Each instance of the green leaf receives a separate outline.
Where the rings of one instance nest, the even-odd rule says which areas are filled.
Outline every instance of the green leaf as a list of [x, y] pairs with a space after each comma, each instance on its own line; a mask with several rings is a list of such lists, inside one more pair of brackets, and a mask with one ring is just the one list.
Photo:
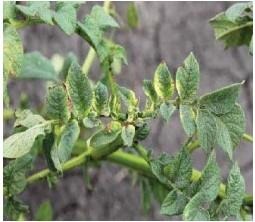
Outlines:
[[203, 148], [207, 151], [209, 151], [214, 147], [216, 140], [216, 123], [214, 115], [213, 115], [209, 112], [206, 110], [199, 110], [198, 113], [196, 120], [197, 129], [198, 135], [198, 139], [202, 148]]
[[240, 20], [240, 18], [244, 16], [245, 12], [245, 11], [250, 9], [251, 6], [252, 8], [252, 4], [251, 2], [247, 2], [245, 3], [238, 3], [234, 4], [225, 11], [225, 14], [228, 19], [233, 22], [235, 22], [239, 20]]
[[57, 145], [58, 156], [60, 163], [64, 163], [65, 162], [70, 158], [72, 151], [73, 148], [79, 136], [80, 132], [80, 129], [77, 120], [71, 120], [65, 127], [62, 132], [61, 135], [58, 146]]
[[16, 14], [15, 9], [16, 2], [14, 1], [4, 1], [3, 4], [3, 18], [4, 20], [8, 19], [12, 19], [15, 18]]
[[203, 195], [203, 201], [212, 201], [217, 197], [220, 186], [220, 170], [216, 161], [216, 157], [214, 152], [212, 152], [209, 157], [206, 165], [202, 172], [201, 179], [200, 177], [199, 184], [200, 182], [199, 189], [199, 193], [202, 193]]
[[107, 87], [102, 82], [98, 82], [95, 89], [95, 96], [94, 105], [98, 114], [107, 115], [109, 112], [108, 104], [109, 100], [109, 95]]
[[152, 172], [160, 182], [164, 184], [168, 184], [168, 180], [165, 174], [164, 168], [168, 165], [172, 163], [173, 159], [173, 156], [169, 155], [165, 153], [162, 153], [158, 158], [150, 160], [150, 165]]
[[20, 71], [23, 57], [23, 48], [21, 39], [18, 33], [14, 27], [10, 26], [6, 26], [5, 28], [4, 26], [3, 41], [3, 45], [3, 60], [4, 72], [7, 77], [11, 75], [16, 76], [19, 72]]
[[[224, 43], [226, 48], [233, 46], [236, 46], [245, 45], [249, 46], [250, 41], [253, 33], [252, 20], [248, 21], [247, 20], [236, 22], [231, 21], [225, 14], [223, 11], [222, 13], [220, 13], [210, 20], [210, 22], [214, 30], [216, 40], [222, 40]], [[235, 18], [235, 15], [232, 17]]]
[[217, 130], [217, 134], [216, 136], [217, 142], [222, 149], [229, 155], [230, 159], [232, 159], [232, 154], [233, 150], [239, 143], [240, 142], [245, 131], [245, 118], [244, 113], [241, 107], [239, 107], [241, 106], [236, 104], [232, 109], [231, 111], [223, 115], [217, 116], [216, 118]]
[[199, 65], [193, 53], [190, 53], [188, 57], [184, 60], [184, 64], [183, 67], [179, 67], [177, 70], [176, 77], [176, 87], [181, 100], [191, 100], [191, 101], [195, 99], [197, 95], [197, 91], [199, 86], [200, 76]]
[[128, 4], [127, 13], [127, 21], [130, 28], [138, 28], [139, 24], [139, 18], [137, 8], [135, 4], [135, 2], [132, 2]]
[[109, 15], [107, 14], [103, 8], [104, 7], [98, 6], [94, 6], [92, 9], [90, 14], [86, 16], [82, 22], [77, 23], [81, 31], [81, 33], [96, 49], [102, 39], [104, 30], [107, 28], [112, 27], [119, 27], [115, 20]]
[[175, 107], [175, 106], [170, 103], [162, 103], [160, 106], [160, 112], [164, 120], [168, 121], [174, 112], [176, 108]]
[[14, 125], [14, 127], [18, 127], [22, 126], [28, 128], [33, 127], [35, 125], [42, 124], [46, 122], [46, 120], [41, 116], [37, 114], [33, 114], [30, 110], [24, 109], [26, 110], [19, 110], [15, 112], [16, 119]]
[[151, 189], [148, 179], [142, 179], [141, 182], [141, 192], [142, 206], [145, 213], [148, 213], [151, 207], [152, 202], [151, 193]]
[[11, 135], [11, 136], [4, 140], [4, 147], [3, 154], [4, 158], [16, 158], [20, 157], [24, 155], [30, 151], [37, 137], [42, 136], [44, 136], [46, 132], [50, 131], [50, 126], [51, 128], [49, 121], [45, 123], [36, 125], [30, 128], [25, 131]]
[[29, 154], [11, 161], [4, 167], [3, 172], [3, 179], [4, 187], [7, 191], [7, 195], [15, 195], [21, 193], [25, 188], [27, 183], [26, 176], [26, 172], [30, 169], [31, 169], [33, 159], [31, 155]]
[[57, 74], [51, 62], [45, 57], [38, 52], [33, 52], [31, 53], [26, 53], [23, 58], [22, 63], [21, 69], [18, 75], [19, 78], [24, 79], [30, 78], [35, 79], [49, 80], [56, 81], [58, 78]]
[[86, 116], [83, 120], [83, 125], [87, 128], [94, 128], [99, 126], [103, 123], [100, 121], [101, 120], [97, 118], [96, 113], [92, 112], [93, 113], [89, 113], [87, 118]]
[[45, 200], [47, 201], [42, 202], [39, 207], [36, 211], [35, 216], [35, 220], [38, 221], [52, 221], [53, 219], [53, 211], [51, 203], [49, 200]]
[[162, 204], [165, 198], [169, 192], [169, 188], [168, 190], [167, 187], [163, 184], [159, 182], [159, 181], [155, 179], [152, 179], [148, 182], [150, 182], [151, 189], [154, 196], [157, 201], [161, 204]]
[[238, 83], [227, 86], [212, 92], [205, 95], [200, 98], [200, 107], [203, 108], [207, 109], [212, 112], [216, 114], [223, 114], [230, 111], [233, 108], [238, 97], [239, 96], [240, 88], [244, 82], [240, 82], [242, 83]]
[[57, 2], [56, 11], [54, 14], [54, 19], [60, 28], [68, 35], [70, 35], [74, 33], [75, 32], [76, 24], [76, 12], [75, 5], [70, 4], [70, 2]]
[[182, 213], [188, 201], [184, 194], [181, 192], [173, 190], [174, 191], [169, 192], [168, 194], [165, 198], [161, 206], [160, 210], [160, 214], [171, 216], [176, 215], [178, 215]]
[[152, 102], [156, 104], [157, 102], [157, 94], [154, 88], [153, 84], [151, 80], [144, 80], [143, 83], [143, 88], [145, 95], [149, 97]]
[[143, 125], [138, 127], [135, 131], [135, 139], [140, 141], [146, 139], [150, 132], [150, 128], [148, 124], [149, 123], [144, 123]]
[[178, 188], [180, 189], [184, 188], [188, 185], [190, 184], [190, 179], [192, 175], [192, 168], [191, 159], [189, 154], [185, 147], [183, 147], [180, 152], [176, 155], [171, 160], [163, 169], [165, 175], [169, 180], [173, 184]]
[[78, 60], [76, 56], [71, 52], [69, 52], [66, 57], [64, 61], [64, 63], [60, 72], [60, 75], [63, 80], [65, 80], [68, 74], [68, 71], [72, 63], [76, 62], [77, 64], [78, 62]]
[[125, 145], [130, 147], [131, 145], [132, 147], [134, 137], [135, 135], [135, 127], [132, 125], [126, 125], [128, 126], [123, 126], [122, 129], [121, 136], [123, 140], [124, 144]]
[[189, 137], [193, 135], [194, 134], [196, 129], [195, 120], [195, 114], [192, 108], [192, 106], [188, 105], [184, 105], [180, 104], [180, 111], [179, 109], [180, 114], [180, 118], [182, 125], [184, 129], [184, 130]]
[[46, 105], [46, 112], [48, 116], [52, 119], [55, 119], [65, 123], [69, 120], [70, 116], [68, 100], [67, 93], [63, 86], [61, 85], [56, 85], [49, 89], [47, 96]]
[[137, 97], [136, 99], [135, 93], [131, 90], [128, 89], [124, 87], [118, 86], [118, 94], [123, 101], [126, 106], [131, 110], [132, 108], [136, 107], [136, 106], [138, 102]]
[[174, 84], [170, 73], [166, 64], [167, 63], [161, 63], [157, 68], [154, 75], [154, 79], [153, 82], [155, 90], [160, 98], [164, 100], [167, 100], [171, 98], [174, 92]]
[[53, 14], [51, 10], [50, 9], [50, 2], [44, 1], [30, 1], [32, 2], [28, 2], [26, 6], [22, 5], [16, 5], [16, 8], [25, 15], [29, 17], [37, 17], [47, 24], [53, 25], [52, 16]]
[[84, 118], [88, 113], [91, 108], [93, 99], [93, 91], [90, 83], [88, 78], [82, 72], [79, 65], [76, 63], [72, 63], [68, 72], [67, 81], [67, 87], [69, 95], [70, 95], [73, 107], [73, 112], [76, 117], [80, 118]]
[[208, 211], [200, 206], [204, 201], [203, 199], [203, 195], [199, 194], [195, 195], [189, 202], [186, 206], [183, 213], [183, 220], [188, 221], [208, 221], [210, 220], [210, 216]]
[[48, 134], [47, 133], [43, 141], [43, 147], [42, 145], [43, 150], [42, 148], [47, 164], [48, 168], [52, 171], [57, 171], [57, 170], [53, 161], [51, 154], [51, 150], [56, 149], [55, 136], [53, 132], [52, 132]]
[[226, 195], [224, 199], [222, 201], [219, 207], [219, 212], [225, 216], [229, 217], [230, 216], [236, 216], [240, 210], [245, 192], [245, 184], [244, 179], [240, 172], [240, 170], [237, 163], [235, 163], [230, 171], [228, 178], [228, 181], [226, 187]]

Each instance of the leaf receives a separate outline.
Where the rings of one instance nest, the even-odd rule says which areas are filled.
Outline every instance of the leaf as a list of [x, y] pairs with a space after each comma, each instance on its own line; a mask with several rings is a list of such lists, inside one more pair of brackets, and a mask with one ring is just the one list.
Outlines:
[[225, 11], [225, 14], [228, 19], [233, 22], [234, 22], [238, 21], [239, 18], [239, 21], [242, 16], [243, 17], [246, 10], [250, 9], [251, 6], [252, 8], [252, 3], [248, 2], [244, 3], [238, 3], [234, 4]]
[[16, 8], [25, 15], [29, 17], [37, 17], [47, 24], [53, 25], [52, 16], [53, 13], [52, 12], [50, 9], [50, 2], [44, 1], [31, 1], [33, 2], [28, 2], [26, 6], [24, 5], [16, 5]]
[[128, 4], [127, 13], [127, 21], [130, 28], [138, 28], [139, 24], [139, 18], [137, 8], [135, 4], [135, 2], [132, 2]]
[[26, 172], [31, 168], [33, 159], [31, 155], [29, 154], [11, 161], [4, 167], [3, 172], [3, 177], [4, 187], [7, 191], [7, 195], [15, 195], [21, 193], [25, 188], [27, 183], [26, 176]]
[[240, 88], [244, 82], [240, 82], [242, 83], [238, 83], [227, 86], [207, 94], [201, 97], [200, 102], [200, 107], [207, 109], [212, 112], [216, 114], [223, 114], [228, 112], [233, 108], [238, 97], [239, 96]]
[[178, 191], [173, 190], [172, 192], [171, 190], [165, 198], [161, 206], [160, 210], [160, 214], [171, 216], [176, 215], [178, 215], [182, 213], [186, 205], [188, 200], [187, 199], [183, 193]]
[[4, 20], [11, 19], [15, 18], [16, 15], [15, 8], [16, 3], [13, 1], [14, 2], [10, 1], [4, 1], [3, 4], [3, 18]]
[[60, 72], [60, 75], [63, 80], [65, 80], [68, 74], [68, 71], [72, 63], [76, 62], [77, 64], [78, 62], [78, 60], [76, 56], [71, 52], [69, 52], [66, 57], [64, 61], [64, 63]]
[[79, 65], [76, 63], [72, 63], [68, 72], [67, 81], [67, 87], [69, 95], [70, 95], [73, 107], [73, 112], [76, 117], [80, 118], [84, 118], [88, 113], [91, 108], [93, 99], [93, 91], [90, 83], [88, 78], [82, 72]]
[[160, 106], [160, 112], [164, 120], [169, 121], [170, 118], [174, 112], [176, 108], [172, 104], [168, 103], [162, 103]]
[[16, 29], [11, 26], [6, 26], [4, 29], [3, 38], [4, 42], [3, 47], [3, 60], [4, 72], [6, 76], [11, 76], [9, 75], [15, 76], [18, 74], [21, 68], [22, 61], [23, 57], [23, 48], [21, 39]]
[[144, 123], [142, 126], [138, 127], [135, 131], [135, 139], [140, 141], [146, 139], [150, 132], [150, 128], [148, 124], [149, 123]]
[[54, 19], [60, 28], [68, 35], [70, 35], [74, 33], [75, 32], [76, 24], [76, 12], [75, 5], [70, 4], [70, 2], [57, 2], [56, 8], [56, 12], [54, 14]]
[[123, 140], [124, 144], [125, 145], [130, 147], [131, 145], [132, 147], [134, 137], [135, 135], [135, 127], [132, 125], [126, 125], [128, 126], [123, 126], [122, 129], [121, 136]]
[[142, 179], [141, 182], [141, 193], [142, 205], [143, 209], [146, 214], [148, 213], [151, 207], [152, 201], [151, 194], [151, 190], [150, 185], [148, 179]]
[[33, 52], [31, 53], [26, 53], [23, 58], [20, 72], [18, 74], [18, 78], [25, 79], [40, 79], [45, 80], [56, 81], [58, 78], [57, 74], [53, 66], [49, 60], [38, 52]]
[[209, 112], [206, 110], [199, 110], [198, 113], [196, 120], [197, 129], [198, 135], [198, 139], [202, 148], [203, 148], [207, 151], [210, 151], [213, 147], [215, 145], [216, 139], [216, 123], [214, 115], [213, 115]]
[[193, 135], [194, 134], [196, 129], [195, 120], [195, 114], [192, 108], [192, 106], [188, 105], [184, 105], [180, 104], [180, 118], [182, 125], [184, 129], [184, 130], [189, 137]]
[[224, 199], [222, 201], [219, 206], [219, 212], [225, 216], [229, 217], [230, 216], [235, 216], [238, 214], [242, 204], [243, 199], [245, 192], [245, 182], [243, 177], [240, 172], [240, 170], [237, 163], [235, 163], [230, 171], [227, 184], [226, 187], [226, 195]]
[[189, 154], [185, 147], [183, 147], [180, 152], [176, 155], [171, 160], [163, 169], [164, 170], [164, 174], [169, 180], [173, 184], [179, 189], [182, 189], [189, 185], [192, 174], [192, 168], [191, 159]]
[[83, 125], [87, 128], [94, 128], [99, 126], [103, 123], [100, 121], [101, 120], [97, 118], [96, 113], [92, 112], [94, 113], [89, 113], [87, 118], [86, 116], [83, 120]]
[[153, 84], [151, 80], [143, 80], [143, 89], [146, 96], [148, 96], [153, 103], [157, 103], [157, 94], [154, 88]]
[[246, 20], [238, 22], [233, 22], [226, 16], [224, 12], [223, 12], [221, 13], [220, 13], [210, 20], [210, 24], [211, 24], [214, 30], [216, 40], [222, 40], [224, 43], [226, 48], [233, 46], [247, 45], [248, 46], [250, 42], [253, 33], [252, 24], [252, 18], [251, 21], [246, 21]]
[[55, 136], [53, 132], [52, 132], [48, 134], [47, 133], [43, 141], [42, 149], [47, 163], [47, 165], [50, 170], [51, 171], [55, 171], [53, 172], [57, 171], [57, 170], [54, 163], [51, 155], [51, 151], [54, 149], [56, 149]]
[[230, 112], [227, 113], [216, 117], [217, 133], [216, 138], [219, 145], [224, 151], [228, 153], [228, 154], [231, 160], [232, 158], [232, 153], [234, 148], [238, 145], [242, 138], [243, 134], [245, 131], [245, 118], [244, 113], [240, 105], [235, 105]]
[[176, 77], [176, 87], [181, 100], [191, 100], [191, 101], [195, 99], [197, 95], [197, 91], [199, 86], [200, 76], [199, 65], [195, 57], [192, 52], [191, 52], [188, 57], [184, 60], [184, 64], [183, 67], [179, 67], [177, 70]]
[[203, 195], [199, 194], [195, 195], [189, 202], [186, 206], [183, 213], [183, 220], [188, 221], [209, 221], [210, 219], [210, 217], [209, 212], [205, 209], [199, 206], [203, 203]]
[[80, 129], [77, 120], [73, 119], [68, 123], [67, 124], [63, 130], [63, 131], [60, 138], [59, 143], [57, 147], [58, 152], [58, 156], [60, 163], [64, 163], [65, 162], [70, 158], [72, 151], [73, 148], [79, 136], [80, 132]]
[[137, 97], [136, 99], [135, 93], [131, 90], [128, 89], [124, 87], [118, 86], [118, 94], [123, 101], [124, 103], [128, 108], [128, 109], [132, 109], [132, 108], [136, 107], [136, 106], [138, 102]]
[[209, 157], [206, 165], [202, 172], [201, 179], [200, 177], [199, 184], [200, 182], [199, 189], [199, 193], [202, 193], [203, 195], [203, 201], [212, 201], [217, 197], [220, 186], [220, 170], [216, 161], [215, 153], [213, 152], [212, 152]]
[[174, 92], [174, 84], [170, 73], [166, 64], [167, 63], [161, 63], [157, 68], [154, 75], [154, 79], [153, 82], [155, 90], [160, 98], [164, 100], [166, 100], [170, 99]]
[[95, 96], [94, 105], [98, 114], [100, 114], [107, 115], [109, 112], [108, 108], [109, 96], [108, 90], [106, 86], [101, 82], [98, 82], [95, 89]]
[[64, 123], [65, 123], [69, 120], [70, 116], [70, 114], [68, 104], [67, 92], [66, 91], [62, 85], [57, 85], [50, 88], [49, 88], [47, 96], [46, 105], [46, 112], [48, 116], [52, 119], [58, 120]]
[[53, 219], [53, 211], [51, 203], [49, 200], [45, 200], [47, 201], [42, 202], [39, 207], [36, 211], [35, 216], [35, 220], [38, 221], [52, 221]]
[[154, 196], [157, 201], [161, 204], [162, 204], [165, 198], [169, 192], [169, 191], [165, 185], [161, 183], [156, 179], [152, 179], [148, 182], [150, 182], [151, 189]]
[[19, 110], [15, 112], [16, 119], [14, 123], [14, 127], [18, 127], [23, 126], [27, 128], [33, 127], [33, 126], [38, 124], [45, 123], [46, 121], [43, 117], [37, 114], [33, 114], [30, 110], [26, 109], [24, 110]]
[[22, 156], [29, 152], [33, 145], [37, 137], [42, 136], [44, 136], [47, 131], [50, 131], [50, 123], [46, 122], [46, 123], [36, 125], [30, 128], [25, 131], [11, 135], [11, 136], [4, 140], [4, 147], [3, 154], [4, 158], [17, 158]]
[[109, 15], [107, 14], [103, 8], [104, 7], [98, 6], [94, 6], [92, 9], [90, 14], [86, 16], [85, 17], [82, 22], [78, 22], [77, 24], [81, 31], [81, 33], [94, 47], [96, 49], [102, 39], [103, 33], [105, 29], [111, 27], [115, 27], [113, 28], [119, 27], [115, 20]]

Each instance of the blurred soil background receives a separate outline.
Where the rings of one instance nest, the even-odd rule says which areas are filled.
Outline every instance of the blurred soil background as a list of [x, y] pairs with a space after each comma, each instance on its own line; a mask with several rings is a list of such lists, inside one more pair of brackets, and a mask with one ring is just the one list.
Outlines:
[[[252, 93], [252, 58], [245, 47], [225, 50], [223, 44], [215, 40], [212, 28], [208, 21], [219, 12], [227, 8], [235, 2], [135, 2], [139, 12], [140, 27], [136, 29], [129, 29], [126, 25], [126, 12], [129, 2], [114, 2], [117, 12], [122, 16], [122, 20], [118, 20], [122, 27], [114, 32], [114, 41], [124, 46], [127, 52], [129, 65], [124, 67], [121, 74], [116, 79], [122, 85], [134, 90], [139, 98], [144, 102], [144, 95], [142, 89], [142, 79], [151, 79], [157, 66], [162, 60], [166, 61], [173, 75], [191, 50], [199, 60], [201, 73], [200, 95], [225, 85], [246, 80], [241, 92], [240, 101], [245, 110], [247, 123], [246, 131], [252, 134], [252, 110], [253, 106]], [[133, 186], [130, 175], [126, 169], [105, 162], [100, 168], [94, 168], [90, 170], [93, 190], [88, 189], [84, 183], [81, 168], [66, 173], [55, 188], [49, 189], [46, 181], [31, 185], [21, 197], [30, 207], [32, 216], [42, 201], [49, 199], [54, 207], [54, 220], [169, 220], [169, 218], [159, 215], [159, 206], [155, 202], [148, 215], [143, 214], [140, 204], [140, 197], [139, 186]], [[68, 36], [55, 27], [50, 27], [45, 24], [26, 28], [21, 31], [25, 51], [39, 51], [50, 59], [56, 53], [66, 56], [68, 52], [74, 52], [82, 63], [88, 51], [88, 45], [78, 35]], [[153, 120], [151, 134], [144, 143], [147, 147], [152, 148], [156, 154], [163, 151], [173, 153], [178, 150], [185, 137], [183, 130], [180, 126], [179, 118], [176, 112], [169, 123], [165, 123], [162, 119]], [[44, 103], [46, 86], [42, 81], [12, 81], [9, 85], [12, 107], [17, 107], [19, 103], [19, 96], [21, 92], [25, 92], [29, 95], [30, 106], [37, 107]], [[235, 157], [241, 167], [242, 172], [245, 178], [247, 192], [252, 192], [252, 144], [241, 142], [235, 153]], [[222, 178], [226, 180], [229, 165], [225, 154], [219, 152], [217, 158], [223, 172]], [[205, 157], [201, 151], [196, 151], [193, 156], [194, 165], [201, 170], [205, 162]], [[96, 2], [88, 2], [81, 6], [78, 14], [79, 20], [85, 16]], [[98, 61], [95, 62], [89, 75], [93, 79], [98, 79], [100, 72]], [[5, 135], [9, 133], [10, 124], [5, 123]], [[44, 165], [42, 159], [40, 164]]]

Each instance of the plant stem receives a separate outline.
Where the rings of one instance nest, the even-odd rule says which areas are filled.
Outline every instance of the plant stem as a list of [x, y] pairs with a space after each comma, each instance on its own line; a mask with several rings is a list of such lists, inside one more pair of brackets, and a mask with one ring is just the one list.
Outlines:
[[[137, 171], [143, 175], [151, 178], [155, 178], [151, 171], [149, 164], [142, 158], [133, 154], [128, 153], [118, 150], [108, 156], [105, 160], [109, 160], [108, 161]], [[90, 157], [93, 156], [94, 149], [92, 148], [91, 148], [82, 153], [78, 156], [71, 159], [62, 165], [63, 172], [74, 168], [86, 162], [86, 157]], [[27, 178], [27, 182], [30, 184], [39, 180], [49, 175], [50, 171], [49, 169], [45, 169]], [[201, 176], [201, 172], [197, 170], [193, 169], [191, 180], [192, 181], [197, 181]], [[244, 204], [249, 206], [252, 205], [253, 201], [253, 197], [250, 195], [246, 195], [244, 199]], [[225, 195], [225, 185], [221, 183], [219, 193], [219, 197], [223, 198]]]
[[253, 142], [253, 138], [252, 135], [251, 135], [244, 133], [243, 135], [243, 139], [247, 141], [252, 143]]
[[[82, 66], [82, 72], [87, 75], [91, 67], [96, 56], [96, 54], [95, 50], [91, 47], [90, 47], [89, 51], [86, 57]], [[104, 3], [104, 9], [107, 14], [109, 13], [110, 6], [110, 2], [111, 1], [107, 0]]]

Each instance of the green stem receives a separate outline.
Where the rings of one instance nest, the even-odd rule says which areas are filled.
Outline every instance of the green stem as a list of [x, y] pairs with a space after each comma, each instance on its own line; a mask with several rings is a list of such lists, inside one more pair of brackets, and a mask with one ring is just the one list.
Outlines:
[[247, 133], [243, 134], [243, 139], [247, 141], [252, 143], [253, 142], [253, 138], [252, 135], [246, 134]]
[[[109, 155], [106, 159], [107, 160], [111, 162], [137, 171], [145, 176], [152, 178], [156, 178], [155, 177], [151, 171], [149, 164], [142, 158], [133, 154], [130, 154], [119, 150]], [[63, 165], [63, 171], [66, 171], [74, 168], [83, 164], [87, 160], [86, 157], [91, 157], [93, 156], [94, 148], [93, 150], [92, 148], [87, 150], [78, 156], [71, 159], [65, 163]], [[27, 178], [27, 182], [30, 184], [48, 176], [50, 174], [50, 170], [49, 169], [45, 169]], [[191, 180], [193, 181], [197, 181], [201, 176], [201, 172], [197, 170], [193, 169]], [[252, 205], [253, 201], [253, 197], [250, 195], [246, 195], [244, 199], [244, 204], [249, 206]], [[219, 197], [223, 198], [225, 195], [225, 190], [226, 188], [224, 184], [221, 184], [220, 187], [219, 193]]]

